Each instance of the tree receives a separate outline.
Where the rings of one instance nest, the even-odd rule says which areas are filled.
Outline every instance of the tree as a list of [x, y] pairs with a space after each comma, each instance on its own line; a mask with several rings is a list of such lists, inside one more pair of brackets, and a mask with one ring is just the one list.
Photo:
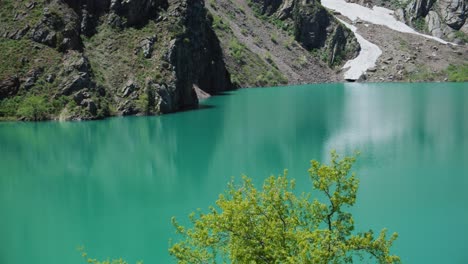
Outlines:
[[333, 151], [330, 165], [324, 165], [312, 160], [309, 173], [313, 188], [317, 193], [316, 197], [323, 196], [323, 203], [309, 193], [298, 196], [294, 193], [295, 181], [288, 178], [286, 170], [282, 176], [265, 179], [262, 190], [256, 189], [250, 178], [244, 176], [240, 185], [230, 182], [226, 192], [220, 195], [215, 207], [210, 207], [208, 213], [199, 212], [189, 215], [193, 227], [187, 228], [181, 225], [173, 218], [172, 220], [177, 232], [184, 238], [170, 247], [169, 252], [181, 263], [215, 263], [220, 262], [245, 263], [351, 263], [357, 258], [372, 258], [381, 263], [400, 263], [400, 257], [390, 254], [390, 248], [397, 236], [396, 232], [388, 238], [384, 228], [377, 237], [370, 231], [355, 234], [353, 217], [346, 209], [355, 204], [358, 187], [358, 179], [350, 172], [356, 156], [341, 158]]

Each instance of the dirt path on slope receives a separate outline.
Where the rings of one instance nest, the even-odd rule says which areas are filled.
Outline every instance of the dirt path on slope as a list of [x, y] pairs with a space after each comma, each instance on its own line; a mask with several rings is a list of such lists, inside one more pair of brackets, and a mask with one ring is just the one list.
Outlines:
[[280, 71], [286, 76], [289, 84], [297, 84], [318, 83], [342, 81], [343, 80], [336, 72], [332, 70], [324, 63], [314, 57], [298, 43], [288, 33], [265, 21], [257, 18], [245, 0], [215, 0], [215, 7], [211, 1], [206, 2], [208, 10], [220, 17], [227, 22], [232, 30], [235, 37], [251, 51], [260, 55], [263, 60], [271, 59], [277, 66]]

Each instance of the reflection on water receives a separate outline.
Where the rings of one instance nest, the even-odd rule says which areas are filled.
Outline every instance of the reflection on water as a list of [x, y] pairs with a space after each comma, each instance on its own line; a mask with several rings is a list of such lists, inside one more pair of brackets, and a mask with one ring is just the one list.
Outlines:
[[[387, 148], [387, 152], [382, 149], [378, 152], [387, 155], [413, 155], [431, 159], [446, 160], [454, 151], [466, 149], [468, 131], [466, 119], [468, 113], [464, 101], [468, 96], [468, 89], [446, 89], [442, 83], [433, 88], [424, 87], [409, 89], [406, 84], [394, 84], [391, 89], [387, 89], [383, 92], [379, 84], [369, 84], [365, 86], [358, 84], [345, 84], [346, 99], [344, 103], [343, 120], [326, 142], [325, 148], [348, 152], [358, 149], [363, 150], [369, 147], [376, 147]], [[415, 150], [411, 154], [408, 150]]]
[[359, 202], [354, 210], [359, 224], [364, 228], [380, 229], [384, 227], [401, 234], [395, 248], [406, 263], [465, 263], [468, 259], [468, 210], [464, 209], [468, 200], [468, 103], [468, 90], [465, 84], [329, 84], [294, 87], [241, 90], [227, 96], [214, 97], [206, 101], [212, 108], [157, 117], [119, 118], [96, 122], [68, 123], [0, 123], [0, 208], [2, 215], [0, 222], [0, 263], [83, 263], [75, 247], [84, 244], [93, 257], [122, 256], [132, 262], [142, 259], [147, 263], [168, 263], [170, 259], [167, 253], [168, 239], [174, 235], [170, 222], [171, 215], [183, 218], [195, 208], [205, 208], [215, 200], [230, 178], [245, 173], [259, 182], [271, 174], [280, 174], [285, 167], [298, 179], [298, 189], [302, 191], [311, 189], [306, 173], [309, 159], [327, 160], [331, 148], [346, 154], [359, 149], [362, 153], [356, 168], [361, 179]]

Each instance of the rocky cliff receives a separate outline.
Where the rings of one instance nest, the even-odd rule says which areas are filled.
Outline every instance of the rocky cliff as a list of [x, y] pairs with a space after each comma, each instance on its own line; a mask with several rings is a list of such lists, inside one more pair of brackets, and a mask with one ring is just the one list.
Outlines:
[[212, 29], [210, 20], [202, 0], [57, 0], [23, 1], [1, 0], [0, 8], [0, 119], [94, 119], [114, 115], [159, 114], [198, 106], [198, 94], [213, 94], [232, 88], [229, 74], [226, 69], [218, 39]]
[[446, 39], [460, 44], [468, 42], [468, 25], [467, 21], [468, 13], [468, 5], [466, 0], [411, 0], [405, 3], [402, 3], [402, 8], [397, 9], [396, 13], [399, 19], [406, 22], [419, 30], [429, 33], [437, 37]]
[[339, 22], [321, 5], [319, 0], [252, 0], [253, 5], [260, 13], [281, 21], [280, 24], [292, 31], [296, 40], [309, 50], [316, 50], [321, 49], [329, 65], [338, 64], [345, 60], [355, 57], [358, 53], [360, 47], [356, 40], [353, 33]]

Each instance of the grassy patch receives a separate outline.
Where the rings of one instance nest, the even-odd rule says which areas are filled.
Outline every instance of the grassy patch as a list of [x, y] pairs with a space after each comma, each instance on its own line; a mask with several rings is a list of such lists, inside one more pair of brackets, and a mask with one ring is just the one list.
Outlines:
[[30, 70], [41, 67], [51, 68], [51, 67], [59, 65], [61, 60], [61, 55], [58, 51], [26, 39], [17, 40], [13, 40], [2, 38], [0, 38], [0, 79], [15, 75], [22, 76]]
[[424, 18], [422, 17], [418, 17], [420, 18], [415, 19], [412, 23], [415, 29], [421, 32], [426, 32], [427, 30], [427, 26]]
[[330, 62], [329, 61], [329, 56], [328, 52], [325, 48], [321, 48], [319, 49], [314, 49], [310, 51], [313, 56], [317, 58], [326, 63]]
[[230, 41], [229, 46], [230, 55], [235, 59], [237, 63], [242, 64], [245, 62], [245, 54], [246, 46], [238, 41], [238, 40], [234, 38]]
[[[0, 32], [7, 31], [11, 33], [15, 31], [23, 28], [27, 25], [31, 26], [31, 27], [38, 23], [42, 16], [43, 9], [46, 5], [46, 0], [27, 1], [9, 0], [0, 0]], [[35, 5], [31, 9], [26, 5], [29, 3], [33, 3], [34, 1]]]
[[[91, 38], [85, 40], [84, 42], [90, 62], [96, 77], [95, 78], [98, 84], [117, 90], [130, 79], [134, 79], [140, 86], [144, 86], [146, 79], [150, 78], [154, 80], [165, 79], [167, 74], [161, 65], [165, 53], [174, 32], [168, 31], [169, 25], [159, 24], [150, 21], [144, 28], [128, 28], [124, 30], [115, 29], [107, 25], [103, 25], [98, 28], [98, 33]], [[156, 41], [154, 44], [151, 58], [145, 58], [141, 50], [140, 43], [144, 39], [156, 36]], [[192, 41], [187, 37], [182, 40], [185, 43]]]
[[414, 82], [424, 82], [446, 80], [452, 82], [468, 82], [468, 63], [465, 63], [461, 65], [452, 65], [448, 66], [445, 70], [435, 72], [422, 65], [419, 66], [417, 71], [410, 73], [407, 78], [407, 81]]
[[215, 30], [228, 31], [230, 30], [230, 28], [226, 22], [220, 17], [214, 14], [212, 14], [213, 20], [212, 26]]
[[455, 31], [455, 38], [456, 38], [460, 40], [464, 43], [468, 43], [468, 34], [465, 33], [461, 31]]
[[5, 99], [0, 101], [0, 120], [12, 120], [23, 119], [31, 121], [36, 121], [49, 119], [51, 116], [55, 116], [69, 103], [70, 99], [64, 96], [53, 99], [45, 94], [28, 94], [26, 95], [21, 95]]
[[466, 63], [462, 65], [451, 65], [447, 68], [446, 72], [448, 76], [448, 81], [453, 82], [468, 82], [468, 63]]
[[254, 53], [236, 39], [231, 38], [227, 44], [226, 40], [222, 40], [223, 45], [228, 44], [228, 50], [227, 67], [231, 74], [231, 81], [236, 85], [242, 87], [265, 86], [276, 86], [286, 84], [288, 81], [278, 69], [272, 59], [271, 54], [267, 53], [263, 59], [259, 55]]
[[446, 75], [445, 72], [436, 72], [431, 70], [425, 66], [421, 65], [417, 70], [408, 74], [407, 79], [408, 81], [413, 82], [427, 82], [439, 80], [444, 79]]

